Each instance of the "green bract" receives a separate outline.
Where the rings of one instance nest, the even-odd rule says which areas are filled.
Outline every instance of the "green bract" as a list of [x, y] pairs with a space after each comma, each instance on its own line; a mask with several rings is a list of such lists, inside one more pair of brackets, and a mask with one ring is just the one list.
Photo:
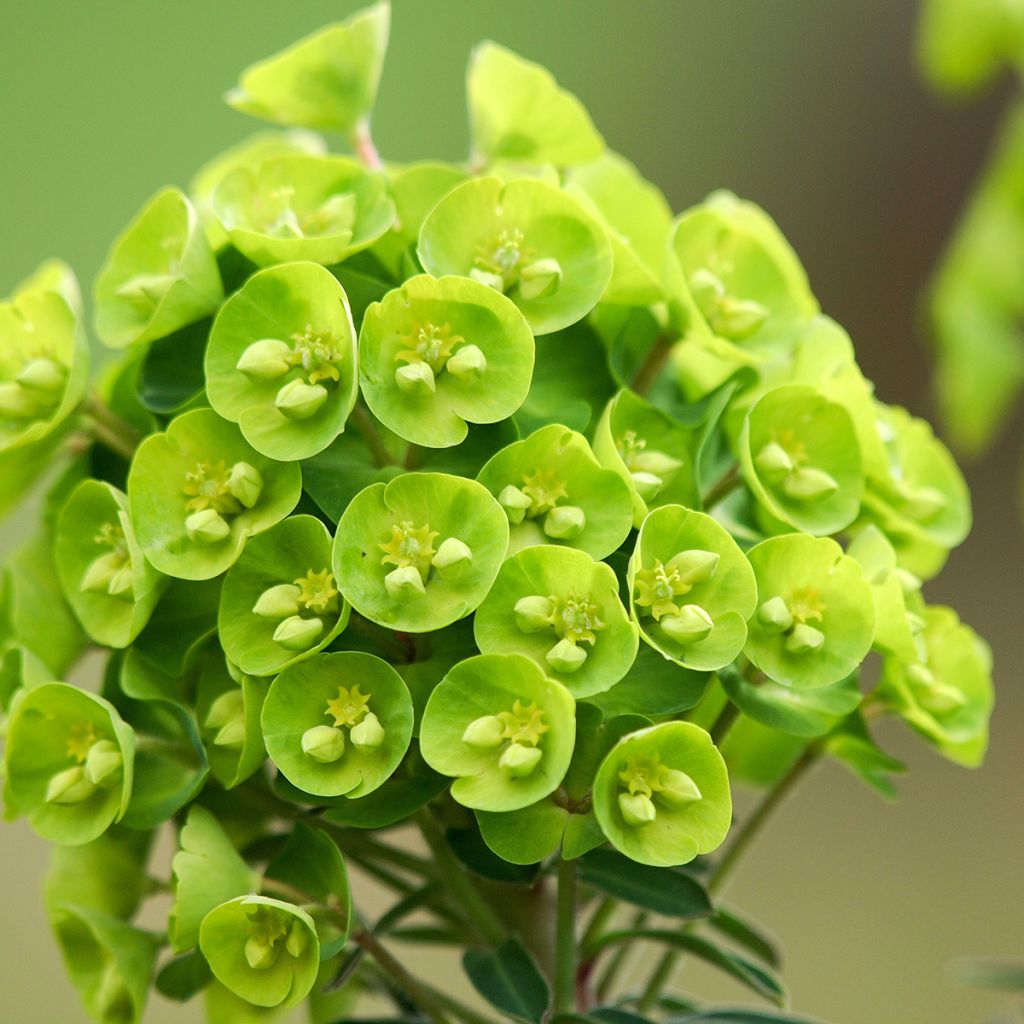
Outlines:
[[262, 266], [295, 260], [308, 260], [323, 264], [334, 264], [369, 246], [389, 229], [396, 214], [381, 175], [365, 170], [358, 162], [344, 157], [301, 154], [268, 158], [254, 170], [240, 166], [222, 179], [213, 194], [213, 210], [236, 248], [250, 260]]
[[521, 310], [535, 335], [548, 334], [568, 326], [583, 318], [595, 305], [606, 288], [612, 272], [612, 253], [605, 230], [577, 201], [555, 187], [536, 180], [518, 179], [504, 184], [499, 177], [487, 177], [462, 183], [442, 198], [423, 222], [417, 251], [424, 268], [435, 277], [450, 274], [467, 276], [506, 294]]
[[385, 426], [410, 441], [432, 447], [446, 447], [462, 443], [468, 432], [467, 423], [494, 423], [514, 414], [528, 394], [533, 369], [534, 343], [529, 327], [514, 303], [487, 286], [469, 279], [456, 277], [433, 278], [423, 275], [414, 277], [367, 309], [359, 339], [360, 386], [368, 407]]
[[300, 499], [301, 477], [298, 465], [275, 463], [248, 446], [236, 427], [219, 418], [212, 410], [201, 409], [186, 413], [172, 421], [165, 433], [152, 435], [139, 447], [129, 471], [128, 492], [132, 522], [139, 545], [148, 560], [161, 572], [184, 579], [208, 579], [220, 574], [237, 560], [247, 537], [266, 529], [286, 516]]
[[564, 684], [575, 697], [584, 697], [609, 689], [627, 673], [637, 653], [638, 634], [620, 600], [618, 580], [609, 566], [592, 560], [585, 552], [546, 546], [529, 547], [504, 562], [490, 593], [478, 609], [474, 621], [474, 637], [483, 653], [519, 653], [529, 656], [547, 674]]
[[291, 663], [323, 649], [343, 628], [348, 619], [349, 607], [339, 594], [331, 567], [332, 539], [322, 523], [312, 516], [295, 515], [277, 524], [247, 544], [238, 560], [227, 573], [221, 593], [218, 628], [225, 655], [245, 673], [257, 676], [272, 676]]
[[630, 490], [615, 471], [601, 468], [584, 436], [553, 423], [499, 451], [481, 469], [478, 479], [497, 499], [504, 510], [511, 527], [509, 550], [514, 552], [531, 545], [554, 544], [577, 548], [596, 558], [604, 558], [621, 545], [629, 533], [633, 517]]
[[222, 307], [214, 323], [204, 359], [209, 401], [218, 414], [238, 424], [247, 441], [263, 454], [282, 462], [306, 458], [326, 448], [343, 430], [357, 396], [356, 341], [350, 308], [343, 288], [329, 272], [315, 263], [299, 262], [268, 268], [253, 275]]
[[453, 668], [433, 691], [427, 705], [420, 731], [421, 753], [433, 770], [455, 778], [451, 791], [454, 798], [465, 806], [487, 811], [511, 811], [531, 805], [556, 790], [568, 768], [575, 738], [574, 700], [566, 688], [549, 677], [529, 659], [517, 654], [486, 654], [466, 659]]
[[237, 898], [215, 908], [204, 918], [200, 930], [200, 948], [214, 974], [222, 984], [248, 1003], [269, 1007], [296, 1005], [307, 996], [317, 976], [320, 952], [315, 925], [311, 917], [298, 906], [265, 896], [249, 895]]
[[377, 657], [360, 652], [319, 654], [285, 669], [272, 683], [261, 715], [268, 754], [287, 779], [304, 792], [326, 797], [362, 797], [382, 785], [394, 772], [408, 748], [412, 734], [413, 708], [407, 687], [393, 667]]
[[726, 766], [707, 732], [687, 722], [670, 722], [637, 731], [620, 740], [604, 758], [594, 782], [594, 809], [602, 830], [615, 847], [639, 863], [661, 866], [684, 864], [719, 847], [731, 825], [732, 805]]
[[171, 187], [160, 192], [147, 204], [115, 242], [95, 283], [95, 328], [102, 341], [110, 347], [119, 348], [160, 339], [213, 313], [224, 296], [219, 270], [195, 210], [182, 192]]
[[687, 668], [707, 671], [720, 669], [735, 659], [744, 646], [747, 636], [746, 622], [757, 605], [757, 585], [749, 562], [727, 531], [708, 515], [671, 504], [649, 514], [642, 524], [627, 576], [631, 597], [631, 616], [639, 627], [643, 638], [660, 653]]
[[856, 669], [870, 650], [875, 630], [874, 600], [859, 563], [845, 554], [833, 540], [794, 534], [771, 538], [755, 546], [747, 553], [757, 581], [757, 610], [748, 623], [748, 639], [743, 653], [772, 680], [798, 688], [817, 688], [834, 684]]
[[128, 512], [127, 496], [110, 485], [93, 480], [83, 480], [73, 492], [62, 509], [57, 529], [55, 559], [63, 590], [77, 617], [92, 638], [99, 643], [116, 648], [128, 647], [147, 623], [168, 582], [146, 560], [136, 540]]
[[359, 614], [388, 628], [417, 633], [438, 629], [462, 618], [478, 606], [491, 588], [508, 545], [508, 522], [498, 502], [477, 482], [442, 473], [413, 473], [367, 487], [353, 499], [340, 520], [334, 546], [333, 569], [342, 594]]
[[5, 799], [8, 816], [26, 815], [38, 834], [60, 844], [76, 845], [92, 841], [126, 813], [131, 792], [135, 749], [134, 733], [108, 701], [63, 683], [48, 683], [25, 692], [8, 723], [5, 754]]

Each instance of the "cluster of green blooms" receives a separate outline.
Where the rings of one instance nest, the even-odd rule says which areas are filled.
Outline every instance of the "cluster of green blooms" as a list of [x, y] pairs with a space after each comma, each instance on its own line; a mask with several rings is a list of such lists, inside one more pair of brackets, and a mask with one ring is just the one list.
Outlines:
[[[7, 566], [0, 595], [0, 699], [5, 715], [5, 808], [58, 845], [46, 899], [69, 971], [91, 1016], [105, 1024], [138, 1022], [151, 985], [181, 1001], [202, 992], [213, 1024], [250, 1021], [308, 1000], [311, 1021], [339, 1020], [362, 988], [394, 992], [438, 1021], [474, 1014], [408, 974], [380, 944], [381, 936], [467, 945], [468, 976], [502, 1013], [537, 1022], [550, 1010], [534, 904], [506, 893], [560, 878], [554, 1009], [568, 1011], [602, 951], [626, 934], [613, 929], [618, 898], [681, 917], [705, 917], [765, 961], [771, 949], [731, 912], [712, 907], [699, 881], [733, 824], [730, 778], [771, 785], [817, 755], [833, 755], [886, 795], [900, 765], [874, 744], [870, 722], [898, 715], [946, 757], [974, 766], [983, 756], [992, 697], [988, 649], [951, 609], [927, 605], [921, 589], [970, 529], [968, 492], [952, 459], [924, 422], [875, 398], [842, 328], [821, 314], [798, 260], [774, 223], [757, 206], [720, 192], [674, 219], [661, 193], [604, 144], [581, 105], [542, 69], [492, 43], [474, 51], [468, 81], [473, 153], [467, 164], [382, 164], [367, 128], [387, 38], [389, 11], [381, 4], [247, 69], [228, 102], [288, 130], [258, 135], [212, 160], [186, 190], [161, 190], [116, 240], [95, 284], [94, 332], [116, 351], [87, 399], [83, 308], [68, 268], [47, 263], [0, 307], [0, 452], [6, 504], [57, 463], [40, 537]], [[639, 938], [669, 937], [772, 1000], [784, 998], [770, 966], [691, 934], [650, 930]], [[342, 855], [401, 896], [394, 908], [372, 925], [353, 908]], [[87, 648], [107, 652], [99, 689], [60, 682]], [[144, 898], [167, 889], [173, 898], [166, 933], [151, 932], [135, 916]], [[165, 880], [151, 850], [160, 830], [173, 831], [177, 851]], [[432, 856], [385, 835], [412, 822], [424, 831]], [[573, 914], [607, 894], [577, 951]], [[360, 159], [328, 154], [320, 130], [346, 138]], [[401, 926], [413, 910], [431, 916], [428, 929]], [[860, 672], [872, 650], [882, 657], [882, 674]], [[518, 1003], [500, 985], [516, 976]]]

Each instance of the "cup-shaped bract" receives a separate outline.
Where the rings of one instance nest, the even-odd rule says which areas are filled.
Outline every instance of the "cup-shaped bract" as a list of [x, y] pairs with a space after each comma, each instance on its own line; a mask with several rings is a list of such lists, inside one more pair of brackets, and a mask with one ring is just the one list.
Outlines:
[[799, 689], [825, 687], [841, 681], [861, 664], [871, 647], [875, 630], [875, 609], [871, 590], [858, 561], [844, 554], [838, 544], [829, 538], [817, 538], [789, 533], [763, 541], [746, 553], [758, 583], [757, 609], [748, 622], [748, 640], [743, 652], [759, 669], [776, 682]]
[[195, 209], [181, 190], [167, 187], [150, 200], [115, 241], [95, 283], [95, 329], [101, 340], [112, 349], [159, 339], [211, 315], [223, 299], [223, 288], [217, 264]]
[[485, 654], [466, 659], [453, 667], [432, 693], [425, 710], [420, 733], [421, 753], [428, 764], [437, 772], [455, 779], [450, 791], [454, 799], [465, 806], [484, 811], [511, 811], [526, 807], [551, 794], [561, 782], [569, 766], [575, 741], [575, 702], [567, 689], [544, 673], [532, 660], [517, 654]]
[[530, 657], [547, 675], [565, 685], [575, 697], [585, 697], [607, 690], [626, 675], [635, 660], [638, 646], [638, 631], [621, 603], [617, 578], [611, 567], [578, 550], [541, 545], [525, 549], [504, 562], [493, 587], [474, 617], [474, 636], [482, 653], [512, 652]]
[[135, 746], [134, 732], [107, 700], [64, 683], [53, 682], [24, 691], [7, 726], [5, 757], [5, 798], [8, 816], [26, 815], [35, 830], [46, 839], [65, 845], [79, 845], [95, 839], [125, 814], [131, 794]]
[[296, 262], [270, 267], [253, 274], [223, 306], [215, 319], [205, 357], [207, 389], [211, 405], [222, 417], [238, 423], [244, 437], [258, 451], [281, 462], [307, 458], [325, 449], [343, 430], [358, 394], [356, 337], [347, 295], [335, 276], [315, 262]]
[[508, 522], [504, 512], [485, 487], [475, 481], [442, 473], [407, 473], [387, 483], [372, 484], [354, 497], [340, 519], [334, 545], [333, 568], [339, 589], [354, 609], [367, 618], [390, 629], [419, 633], [440, 629], [471, 613], [489, 592], [508, 546]]
[[346, 157], [299, 154], [267, 159], [255, 169], [240, 167], [228, 174], [218, 185], [213, 196], [213, 210], [230, 237], [232, 244], [251, 261], [262, 266], [303, 259], [326, 265], [335, 264], [372, 244], [390, 228], [396, 214], [382, 175], [365, 169], [356, 161]]
[[616, 849], [637, 862], [657, 866], [673, 866], [688, 863], [698, 855], [712, 852], [722, 843], [731, 825], [732, 805], [726, 765], [708, 733], [694, 724], [676, 721], [655, 725], [627, 735], [608, 752], [596, 774], [593, 790], [593, 805], [600, 827]]
[[434, 276], [465, 275], [506, 294], [519, 307], [535, 335], [553, 333], [582, 319], [599, 301], [613, 272], [611, 248], [605, 229], [573, 198], [555, 187], [534, 179], [518, 179], [505, 183], [498, 177], [483, 177], [460, 184], [441, 199], [424, 221], [419, 238], [418, 255], [426, 271]]
[[211, 773], [225, 789], [233, 788], [250, 777], [265, 764], [266, 753], [261, 724], [261, 711], [269, 686], [266, 680], [242, 672], [227, 660], [220, 648], [214, 647], [205, 654], [195, 693], [195, 713]]
[[392, 666], [373, 655], [356, 651], [321, 653], [286, 668], [272, 683], [262, 711], [263, 730], [269, 756], [292, 785], [316, 796], [358, 798], [376, 789], [394, 773], [410, 744], [413, 724], [413, 705], [407, 686]]
[[864, 498], [864, 517], [880, 527], [896, 548], [901, 565], [924, 579], [931, 578], [941, 567], [949, 550], [961, 543], [969, 533], [972, 517], [969, 492], [963, 477], [948, 449], [933, 433], [929, 424], [900, 408], [876, 403], [878, 430], [885, 445], [889, 461], [887, 474], [870, 476]]
[[222, 984], [248, 1003], [265, 1007], [291, 1007], [305, 999], [313, 986], [319, 969], [320, 949], [314, 921], [303, 909], [293, 904], [261, 895], [245, 895], [222, 904], [210, 911], [202, 921], [199, 936], [200, 948], [214, 975]]
[[275, 54], [249, 66], [241, 74], [238, 86], [227, 93], [225, 100], [235, 109], [276, 124], [349, 134], [369, 115], [375, 100], [390, 30], [390, 5], [384, 1], [358, 11], [344, 21], [326, 26]]
[[631, 596], [631, 616], [638, 625], [643, 639], [665, 656], [687, 668], [712, 672], [734, 661], [743, 648], [747, 635], [746, 622], [757, 605], [757, 585], [749, 562], [729, 533], [709, 515], [671, 504], [651, 512], [643, 522], [626, 576]]
[[699, 501], [694, 454], [689, 432], [670, 417], [632, 391], [624, 388], [609, 402], [595, 430], [594, 453], [603, 466], [618, 473], [631, 489], [634, 513], [634, 526], [639, 527], [650, 510], [670, 504], [696, 505]]
[[359, 336], [359, 371], [361, 391], [371, 411], [387, 427], [408, 441], [431, 447], [448, 447], [462, 443], [468, 432], [467, 423], [495, 423], [510, 416], [520, 407], [529, 392], [534, 360], [534, 337], [516, 304], [494, 290], [469, 278], [450, 276], [438, 279], [418, 274], [366, 310]]
[[420, 161], [397, 168], [388, 168], [390, 192], [395, 204], [397, 217], [393, 229], [405, 243], [415, 245], [423, 222], [437, 202], [451, 190], [469, 179], [467, 171], [456, 165], [434, 161]]
[[633, 522], [633, 500], [629, 487], [616, 471], [601, 467], [584, 436], [561, 425], [551, 424], [497, 452], [482, 468], [477, 478], [500, 503], [510, 524], [510, 551], [515, 552], [532, 545], [551, 544], [576, 548], [599, 560], [606, 557], [618, 548], [628, 536]]
[[87, 478], [78, 485], [65, 502], [58, 520], [54, 547], [55, 562], [65, 596], [86, 632], [98, 643], [115, 648], [126, 648], [144, 628], [168, 582], [145, 558], [137, 541], [128, 512], [127, 496], [108, 483]]
[[576, 97], [559, 86], [548, 70], [489, 40], [477, 46], [471, 57], [467, 77], [467, 85], [473, 148], [478, 156], [489, 161], [504, 160], [527, 164], [551, 164], [562, 166], [585, 163], [601, 156], [605, 145], [584, 107]]
[[772, 516], [802, 531], [822, 536], [836, 533], [850, 525], [859, 514], [864, 491], [864, 474], [855, 428], [847, 410], [810, 386], [788, 385], [772, 389], [760, 398], [748, 412], [739, 443], [744, 476], [757, 500]]
[[988, 724], [994, 701], [991, 652], [986, 643], [948, 607], [934, 606], [925, 609], [915, 658], [889, 658], [885, 664], [879, 693], [894, 710], [944, 756], [965, 766], [976, 767], [983, 760], [988, 740]]
[[148, 436], [136, 451], [128, 475], [128, 493], [131, 519], [139, 545], [146, 557], [161, 573], [187, 580], [208, 580], [227, 570], [239, 556], [247, 538], [266, 529], [285, 518], [298, 502], [301, 491], [301, 473], [297, 463], [277, 463], [251, 448], [235, 425], [223, 420], [211, 409], [196, 409], [173, 419], [165, 432]]
[[321, 521], [310, 515], [294, 515], [283, 520], [247, 543], [240, 557], [228, 571], [221, 592], [218, 621], [220, 641], [228, 658], [245, 673], [257, 676], [273, 676], [293, 662], [322, 650], [346, 625], [350, 609], [339, 593], [331, 566], [332, 538]]

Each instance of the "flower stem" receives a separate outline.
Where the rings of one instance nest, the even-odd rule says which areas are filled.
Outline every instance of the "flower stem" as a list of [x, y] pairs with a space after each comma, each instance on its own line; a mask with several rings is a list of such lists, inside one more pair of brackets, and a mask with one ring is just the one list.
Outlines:
[[351, 420], [359, 433], [367, 444], [378, 466], [383, 467], [395, 464], [395, 460], [385, 445], [370, 415], [362, 405], [357, 403], [352, 409]]
[[[631, 950], [630, 944], [623, 944], [617, 947], [597, 984], [596, 991], [597, 1002], [602, 1005], [609, 1000], [618, 977], [625, 965]], [[635, 914], [629, 925], [630, 930], [641, 928], [647, 923], [649, 915], [642, 911]]]
[[368, 119], [363, 118], [356, 126], [353, 138], [353, 145], [357, 156], [362, 163], [371, 170], [383, 170], [383, 162], [373, 140]]
[[554, 1014], [571, 1013], [575, 1007], [577, 956], [576, 911], [576, 860], [560, 859], [558, 863], [555, 943]]
[[83, 404], [82, 409], [85, 414], [87, 432], [97, 441], [126, 460], [130, 460], [141, 439], [141, 434], [136, 428], [112, 411], [99, 395], [91, 394]]
[[646, 395], [653, 385], [664, 366], [675, 343], [676, 339], [664, 334], [658, 337], [632, 379], [631, 384], [632, 390], [642, 395]]
[[738, 464], [733, 466], [712, 486], [703, 499], [703, 508], [705, 512], [709, 511], [743, 483]]

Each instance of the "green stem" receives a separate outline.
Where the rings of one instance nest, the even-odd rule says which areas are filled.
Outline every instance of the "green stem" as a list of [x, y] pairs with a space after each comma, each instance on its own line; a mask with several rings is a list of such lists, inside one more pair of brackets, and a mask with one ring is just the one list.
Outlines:
[[368, 168], [375, 171], [383, 169], [384, 165], [372, 137], [369, 120], [364, 118], [359, 121], [353, 133], [352, 144], [360, 161]]
[[367, 411], [361, 404], [357, 403], [353, 408], [350, 417], [356, 429], [362, 437], [371, 451], [377, 464], [381, 468], [395, 464], [395, 460], [383, 441], [372, 419]]
[[646, 395], [653, 385], [664, 366], [675, 343], [676, 339], [667, 335], [661, 335], [655, 341], [641, 365], [636, 372], [631, 382], [631, 389], [641, 395]]
[[139, 431], [132, 425], [112, 411], [98, 395], [92, 394], [85, 401], [82, 408], [86, 416], [88, 432], [100, 443], [125, 459], [130, 460], [142, 437]]
[[591, 951], [591, 946], [613, 917], [619, 906], [618, 901], [612, 897], [604, 897], [594, 911], [580, 941], [580, 948], [582, 957], [589, 958]]
[[733, 491], [742, 485], [742, 479], [738, 464], [731, 467], [710, 489], [703, 499], [703, 508], [705, 512], [709, 511]]
[[561, 859], [558, 864], [555, 945], [554, 1012], [558, 1014], [571, 1013], [575, 1007], [575, 996], [577, 961], [576, 910], [576, 860]]
[[638, 1010], [642, 1013], [649, 1011], [659, 998], [662, 990], [669, 981], [680, 955], [675, 951], [669, 951], [662, 955], [648, 980], [647, 984], [637, 1006]]
[[736, 704], [729, 700], [717, 717], [709, 731], [711, 737], [716, 746], [720, 746], [731, 728], [740, 716], [740, 710]]
[[[630, 954], [631, 948], [628, 944], [623, 944], [616, 949], [596, 986], [596, 995], [598, 1004], [604, 1004], [609, 1000], [618, 977], [623, 969]], [[641, 911], [634, 915], [629, 925], [630, 930], [641, 928], [646, 924], [649, 917], [648, 913]]]

